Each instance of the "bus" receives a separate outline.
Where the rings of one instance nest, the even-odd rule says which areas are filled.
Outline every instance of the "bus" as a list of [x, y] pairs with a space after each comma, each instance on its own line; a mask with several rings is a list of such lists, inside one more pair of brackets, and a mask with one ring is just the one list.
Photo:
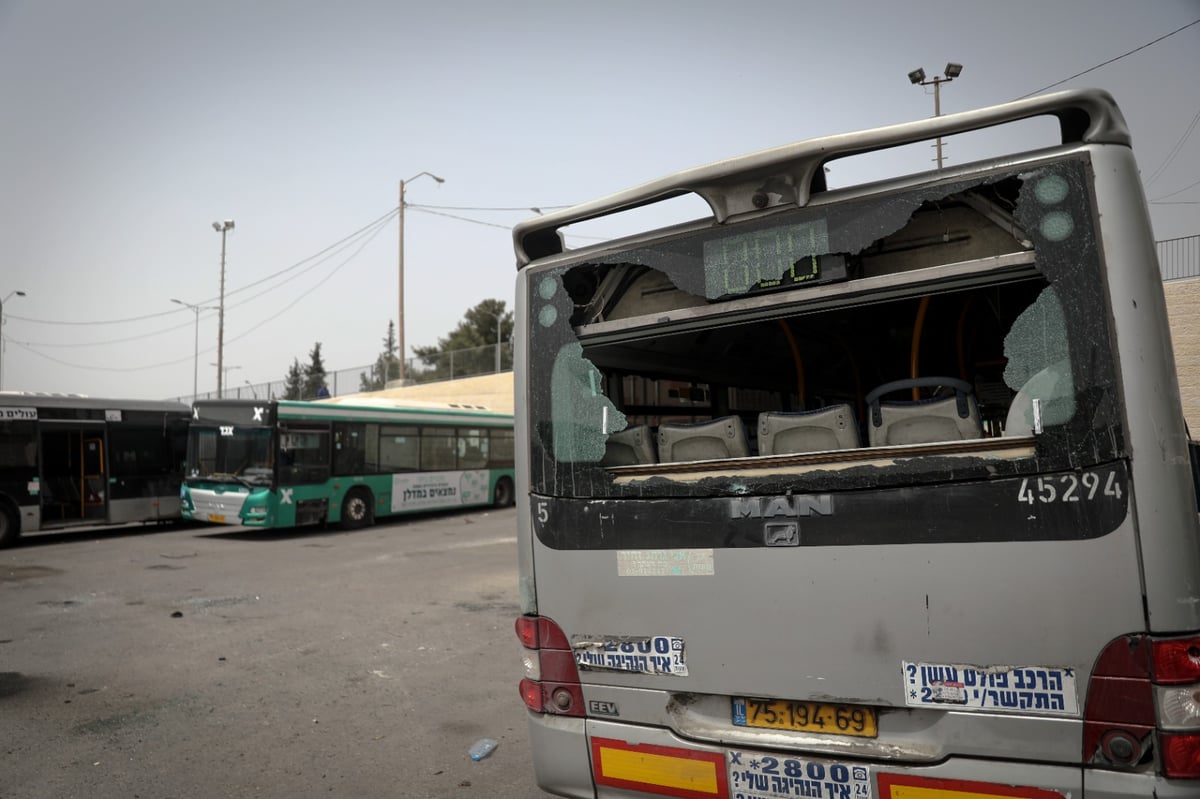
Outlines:
[[172, 521], [180, 518], [180, 490], [189, 412], [187, 405], [166, 401], [92, 398], [78, 395], [58, 395], [8, 391], [0, 393], [0, 546], [12, 545], [21, 534], [79, 526]]
[[465, 404], [402, 403], [366, 398], [341, 401], [233, 400], [197, 401], [193, 406], [188, 440], [182, 513], [185, 519], [266, 528], [335, 524], [348, 530], [369, 525], [378, 517], [417, 511], [511, 504], [515, 501], [513, 416]]
[[[808, 797], [982, 799], [1200, 795], [1200, 516], [1151, 225], [1126, 122], [1109, 93], [1083, 89], [784, 146], [681, 172], [596, 201], [522, 222], [513, 230], [517, 259], [516, 403], [522, 698], [527, 709], [536, 780], [546, 792], [569, 797], [661, 796], [749, 799]], [[831, 161], [983, 129], [1034, 131], [1053, 130], [1044, 146], [943, 168], [830, 188], [824, 166]], [[579, 248], [566, 249], [562, 228], [687, 194], [703, 197], [712, 215]]]

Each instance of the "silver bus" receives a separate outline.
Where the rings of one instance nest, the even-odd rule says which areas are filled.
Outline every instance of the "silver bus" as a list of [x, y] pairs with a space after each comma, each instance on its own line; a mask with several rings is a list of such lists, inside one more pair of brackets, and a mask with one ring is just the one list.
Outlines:
[[[1192, 466], [1147, 207], [1124, 118], [1109, 94], [1093, 90], [1057, 93], [959, 114], [792, 144], [689, 170], [517, 226], [516, 431], [523, 696], [539, 786], [566, 797], [1045, 799], [1200, 795], [1200, 528]], [[1058, 122], [1046, 147], [926, 172], [831, 189], [824, 166], [836, 159], [1039, 118]], [[566, 248], [562, 228], [686, 194], [703, 197], [712, 216], [582, 248]]]
[[186, 405], [168, 401], [119, 399], [23, 392], [0, 392], [0, 547], [14, 543], [21, 534], [81, 526], [179, 520], [181, 513], [180, 497], [190, 409]]

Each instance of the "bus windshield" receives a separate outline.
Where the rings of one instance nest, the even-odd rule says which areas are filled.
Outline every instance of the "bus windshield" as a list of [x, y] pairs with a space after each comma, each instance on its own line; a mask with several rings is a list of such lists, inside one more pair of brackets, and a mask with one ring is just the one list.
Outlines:
[[[609, 496], [739, 492], [786, 472], [788, 489], [809, 490], [1015, 474], [1049, 468], [1070, 469], [1111, 459], [1121, 450], [1121, 424], [1112, 400], [1113, 364], [1087, 185], [1088, 162], [1081, 157], [1009, 174], [1001, 172], [848, 202], [784, 211], [728, 230], [710, 227], [556, 266], [533, 277], [532, 369], [531, 424], [534, 432], [533, 487], [540, 493]], [[923, 456], [880, 460], [878, 448], [900, 446]]]
[[249, 485], [267, 486], [271, 484], [273, 475], [272, 442], [273, 431], [267, 427], [239, 427], [223, 436], [219, 427], [194, 426], [190, 427], [186, 471], [187, 477], [222, 482], [237, 482]]

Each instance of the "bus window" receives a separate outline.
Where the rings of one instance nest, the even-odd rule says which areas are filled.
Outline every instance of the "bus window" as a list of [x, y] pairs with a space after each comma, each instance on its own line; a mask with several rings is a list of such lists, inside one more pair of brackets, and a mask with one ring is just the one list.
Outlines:
[[280, 437], [281, 482], [287, 485], [324, 482], [329, 479], [330, 465], [330, 433], [327, 428], [307, 429], [301, 427], [281, 426]]
[[379, 447], [381, 471], [416, 471], [420, 469], [420, 440], [419, 427], [401, 427], [390, 425], [380, 425]]

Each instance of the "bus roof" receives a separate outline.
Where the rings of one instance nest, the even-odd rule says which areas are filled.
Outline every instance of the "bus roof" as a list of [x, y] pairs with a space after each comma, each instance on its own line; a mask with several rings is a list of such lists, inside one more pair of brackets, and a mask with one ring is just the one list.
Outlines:
[[175, 401], [91, 397], [86, 395], [39, 393], [40, 392], [2, 391], [0, 395], [0, 406], [9, 407], [64, 408], [94, 409], [188, 413], [190, 408], [186, 405]]
[[1099, 143], [1131, 145], [1128, 125], [1110, 93], [1096, 88], [1058, 92], [979, 109], [877, 128], [802, 141], [692, 168], [586, 203], [517, 223], [513, 231], [518, 270], [538, 259], [562, 253], [565, 249], [558, 230], [565, 226], [626, 211], [687, 194], [698, 194], [708, 203], [718, 224], [732, 216], [784, 205], [806, 206], [813, 194], [825, 191], [824, 164], [836, 159], [1043, 116], [1058, 118], [1063, 143]]

